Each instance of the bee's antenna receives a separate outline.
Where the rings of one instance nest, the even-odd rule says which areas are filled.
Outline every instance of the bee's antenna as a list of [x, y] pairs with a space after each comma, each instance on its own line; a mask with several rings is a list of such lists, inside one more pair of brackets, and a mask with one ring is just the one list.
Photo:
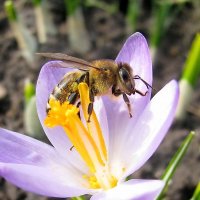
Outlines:
[[139, 79], [140, 80], [146, 85], [147, 89], [151, 88], [152, 89], [155, 91], [155, 89], [143, 79], [138, 75], [136, 75], [132, 78], [135, 79]]

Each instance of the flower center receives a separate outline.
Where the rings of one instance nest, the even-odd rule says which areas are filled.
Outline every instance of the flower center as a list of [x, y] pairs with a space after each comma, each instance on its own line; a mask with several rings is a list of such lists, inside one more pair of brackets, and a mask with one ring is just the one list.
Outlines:
[[90, 122], [87, 122], [88, 116], [88, 106], [90, 102], [89, 97], [89, 91], [88, 87], [86, 83], [80, 83], [78, 87], [79, 91], [81, 104], [85, 121], [86, 121], [86, 127], [80, 119], [78, 115], [79, 109], [75, 106], [66, 102], [60, 105], [60, 102], [50, 98], [49, 104], [51, 109], [49, 111], [44, 123], [47, 127], [62, 126], [71, 142], [74, 147], [80, 155], [88, 167], [91, 175], [89, 176], [85, 176], [89, 183], [91, 188], [99, 188], [108, 189], [113, 187], [117, 185], [117, 180], [110, 172], [108, 164], [108, 158], [107, 151], [104, 139], [99, 122], [98, 121], [95, 112], [93, 111], [90, 117]]

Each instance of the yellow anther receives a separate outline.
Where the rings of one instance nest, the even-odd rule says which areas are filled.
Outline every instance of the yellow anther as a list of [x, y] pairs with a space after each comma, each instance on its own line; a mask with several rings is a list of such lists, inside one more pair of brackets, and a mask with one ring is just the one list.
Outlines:
[[68, 124], [71, 116], [76, 115], [79, 111], [79, 109], [75, 106], [71, 104], [68, 103], [70, 102], [64, 102], [62, 105], [58, 100], [50, 99], [49, 103], [50, 109], [46, 118], [44, 122], [47, 127], [53, 127], [59, 125], [63, 126]]

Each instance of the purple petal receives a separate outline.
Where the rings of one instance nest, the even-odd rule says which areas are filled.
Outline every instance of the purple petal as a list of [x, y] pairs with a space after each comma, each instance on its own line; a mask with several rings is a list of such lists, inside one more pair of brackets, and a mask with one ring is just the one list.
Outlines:
[[10, 163], [27, 164], [42, 166], [46, 165], [53, 161], [57, 162], [56, 155], [56, 153], [53, 147], [30, 137], [24, 135], [0, 128], [0, 162]]
[[[117, 62], [124, 62], [129, 63], [133, 70], [134, 74], [134, 75], [138, 75], [145, 80], [150, 84], [152, 84], [152, 64], [151, 57], [147, 42], [145, 38], [141, 33], [137, 32], [129, 37], [126, 41], [124, 45], [118, 55], [116, 59]], [[137, 88], [143, 90], [141, 89], [146, 89], [146, 86], [140, 81], [138, 81], [136, 85]]]
[[[147, 106], [134, 127], [134, 128], [130, 125], [126, 130], [129, 134], [128, 140], [124, 142], [124, 151], [122, 157], [124, 157], [129, 166], [125, 175], [126, 176], [132, 173], [143, 165], [150, 157], [155, 151], [163, 139], [167, 132], [171, 124], [174, 117], [177, 105], [179, 95], [177, 82], [173, 80], [167, 84], [164, 88], [155, 95], [151, 101]], [[121, 140], [120, 143], [121, 146]]]
[[74, 183], [75, 176], [70, 177], [66, 174], [62, 173], [59, 173], [59, 169], [54, 169], [51, 163], [50, 163], [49, 167], [41, 167], [30, 165], [19, 164], [5, 163], [1, 163], [0, 161], [0, 176], [4, 177], [6, 180], [23, 189], [28, 191], [42, 195], [54, 197], [66, 197], [79, 196], [88, 193], [90, 193], [90, 190], [85, 189], [79, 187], [75, 184]]
[[[150, 89], [148, 95], [144, 97], [137, 94], [133, 95], [129, 98], [131, 102], [133, 118], [129, 117], [127, 106], [120, 96], [117, 101], [112, 101], [106, 97], [104, 97], [104, 101], [107, 113], [108, 122], [109, 126], [110, 144], [112, 150], [113, 148], [118, 151], [113, 153], [116, 155], [112, 155], [110, 157], [117, 155], [123, 149], [117, 148], [118, 144], [116, 142], [123, 138], [121, 137], [127, 138], [126, 132], [124, 131], [126, 127], [130, 124], [134, 125], [138, 118], [149, 101], [151, 94]], [[117, 62], [125, 62], [130, 64], [133, 70], [135, 75], [139, 75], [143, 79], [151, 85], [152, 83], [152, 66], [150, 54], [147, 42], [143, 35], [139, 33], [135, 33], [127, 39], [119, 54], [116, 59]], [[144, 93], [148, 90], [147, 89], [143, 82], [138, 79], [136, 83], [136, 88]]]
[[[64, 159], [58, 155], [54, 148], [48, 145], [30, 137], [4, 129], [0, 129], [0, 176], [4, 177], [9, 181], [18, 186], [26, 190], [40, 194], [49, 196], [53, 196], [66, 197], [66, 195], [74, 196], [74, 194], [77, 195], [90, 192], [90, 191], [83, 189], [83, 185], [87, 185], [87, 181], [83, 179], [83, 175], [85, 172], [78, 170]], [[67, 193], [68, 189], [73, 189], [74, 190]], [[55, 191], [59, 189], [59, 191]]]
[[47, 63], [46, 63], [42, 68], [39, 75], [37, 83], [36, 91], [37, 107], [39, 119], [48, 138], [52, 144], [59, 152], [63, 156], [70, 162], [77, 167], [81, 169], [85, 169], [85, 165], [82, 161], [80, 157], [75, 150], [73, 151], [69, 151], [72, 146], [72, 145], [62, 127], [48, 128], [43, 124], [44, 120], [46, 117], [46, 107], [49, 96], [55, 87], [60, 81], [67, 72], [72, 71], [72, 69], [66, 68], [61, 68], [60, 66], [62, 62], [60, 61], [52, 61]]
[[39, 75], [37, 83], [36, 92], [37, 103], [37, 107], [39, 118], [47, 136], [53, 145], [58, 149], [68, 148], [72, 147], [64, 132], [62, 128], [55, 128], [51, 129], [46, 127], [43, 122], [46, 117], [46, 107], [48, 100], [49, 97], [51, 93], [55, 87], [66, 73], [70, 70], [69, 69], [57, 67], [60, 66], [60, 61], [53, 61], [46, 63], [42, 68]]
[[112, 189], [108, 190], [104, 192], [100, 192], [95, 195], [90, 199], [92, 200], [110, 200], [117, 199], [136, 200], [154, 200], [159, 194], [164, 186], [164, 182], [159, 180], [129, 180], [129, 181], [119, 184], [118, 186]]

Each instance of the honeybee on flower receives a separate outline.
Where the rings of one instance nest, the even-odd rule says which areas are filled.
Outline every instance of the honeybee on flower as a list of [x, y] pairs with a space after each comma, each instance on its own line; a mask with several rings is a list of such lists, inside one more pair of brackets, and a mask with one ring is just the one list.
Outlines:
[[[50, 112], [46, 115], [46, 104], [50, 94], [55, 86], [70, 69], [55, 67], [63, 62], [61, 61], [52, 61], [45, 64], [41, 70], [38, 80], [36, 89], [38, 114], [46, 134], [53, 146], [48, 145], [29, 137], [10, 131], [4, 129], [0, 129], [0, 175], [17, 186], [29, 191], [42, 195], [54, 197], [72, 197], [87, 194], [92, 195], [91, 200], [98, 200], [102, 199], [106, 200], [117, 199], [123, 200], [142, 199], [155, 199], [164, 186], [164, 182], [160, 180], [144, 180], [134, 179], [126, 181], [126, 178], [140, 168], [151, 156], [157, 148], [166, 134], [172, 122], [176, 109], [178, 98], [178, 89], [177, 82], [173, 80], [170, 82], [150, 100], [151, 94], [150, 89], [147, 95], [141, 98], [139, 94], [131, 95], [129, 99], [131, 105], [134, 105], [133, 117], [131, 119], [127, 113], [127, 107], [124, 103], [123, 97], [116, 100], [112, 100], [105, 96], [94, 101], [94, 108], [91, 114], [90, 122], [87, 122], [88, 114], [87, 110], [90, 103], [89, 89], [86, 83], [79, 84], [78, 89], [80, 95], [81, 107], [81, 120], [78, 116], [79, 109], [68, 102], [61, 104], [53, 98], [49, 102], [51, 108]], [[148, 84], [152, 84], [152, 66], [148, 46], [144, 37], [139, 33], [135, 33], [126, 41], [115, 61], [118, 62], [128, 63], [135, 73], [144, 79]], [[136, 80], [137, 89], [142, 91], [146, 89], [145, 85], [142, 81]], [[73, 151], [69, 151], [72, 144], [74, 147]]]

